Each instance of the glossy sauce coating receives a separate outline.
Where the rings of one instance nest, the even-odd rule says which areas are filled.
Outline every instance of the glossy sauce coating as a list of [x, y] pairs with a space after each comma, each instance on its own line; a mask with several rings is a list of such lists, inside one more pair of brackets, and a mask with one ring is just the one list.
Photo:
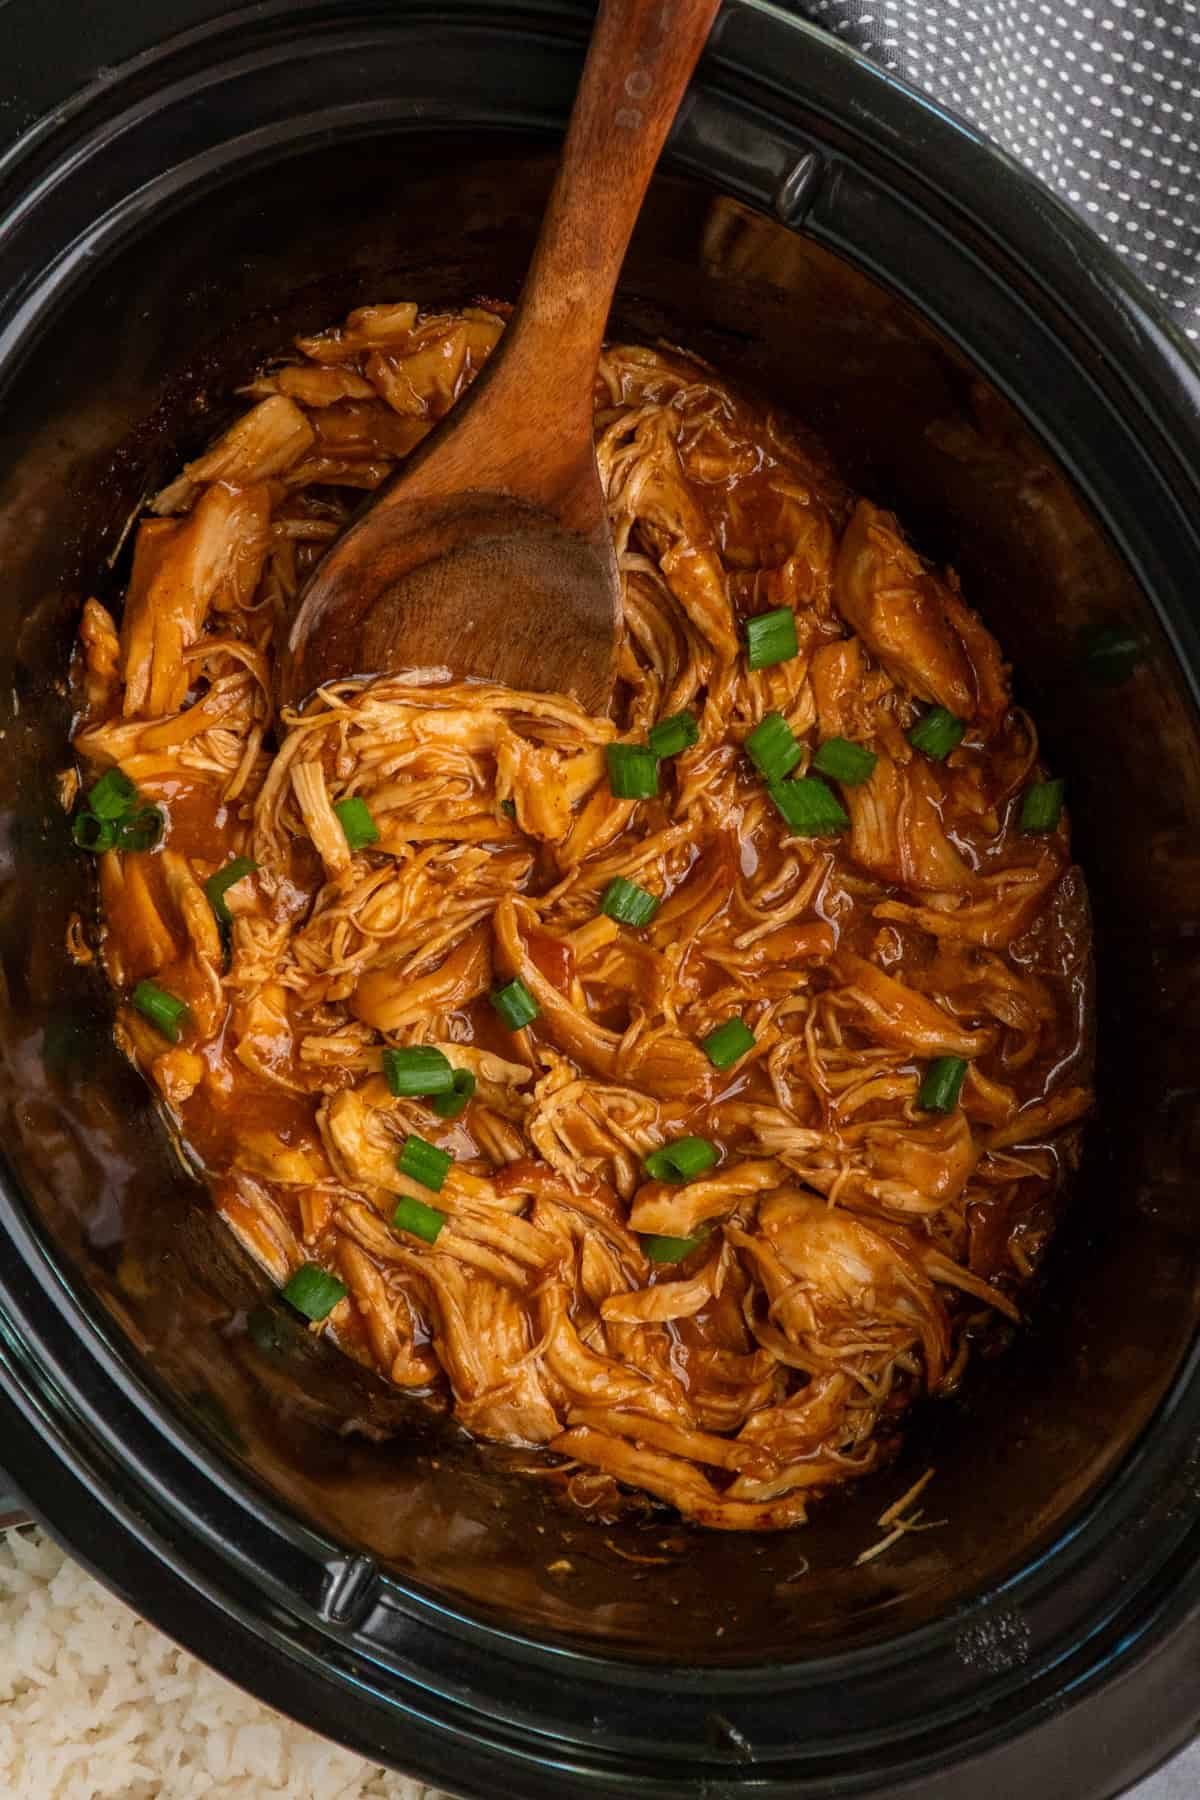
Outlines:
[[[309, 1262], [336, 1274], [347, 1293], [318, 1328], [401, 1387], [446, 1397], [468, 1432], [558, 1453], [570, 1491], [590, 1509], [640, 1489], [719, 1529], [799, 1524], [814, 1494], [879, 1466], [914, 1395], [950, 1389], [992, 1320], [1015, 1320], [1046, 1243], [1089, 1094], [1090, 955], [1086, 894], [1062, 820], [1044, 834], [1020, 829], [1022, 794], [1041, 774], [1034, 724], [1012, 703], [998, 645], [944, 574], [913, 553], [892, 516], [849, 493], [804, 434], [681, 353], [616, 346], [605, 353], [597, 393], [597, 450], [625, 586], [626, 632], [612, 717], [590, 718], [568, 699], [450, 681], [436, 670], [329, 688], [297, 718], [273, 716], [271, 660], [305, 573], [349, 517], [356, 489], [378, 484], [471, 379], [503, 328], [493, 310], [420, 319], [412, 306], [367, 308], [252, 384], [253, 408], [158, 497], [140, 529], [121, 630], [93, 600], [81, 628], [85, 782], [115, 762], [168, 821], [158, 850], [99, 858], [106, 969], [120, 1000], [117, 1028], [236, 1233], [280, 1286]], [[845, 738], [876, 758], [859, 785], [829, 781], [847, 828], [813, 837], [791, 833], [743, 745], [767, 714], [780, 714], [800, 746], [799, 777], [822, 742]], [[430, 1044], [477, 1079], [474, 1098], [453, 1123], [387, 1089], [383, 1049]], [[699, 742], [659, 764], [657, 795], [632, 802], [612, 796], [604, 752], [684, 710], [697, 718]], [[782, 608], [794, 614], [798, 654], [758, 672], [747, 668], [745, 618]], [[717, 1164], [683, 1185], [650, 1179], [644, 1157], [685, 1135], [711, 1141]], [[189, 1004], [175, 1045], [127, 1001], [145, 977]], [[455, 1158], [437, 1194], [399, 1172], [397, 1154], [412, 1133]], [[959, 1102], [944, 1114], [918, 1104], [930, 1063], [948, 1056], [967, 1065]], [[617, 875], [660, 902], [646, 927], [619, 925], [599, 905]], [[945, 761], [921, 754], [907, 734], [936, 705], [966, 726]], [[229, 890], [228, 952], [203, 884], [236, 855], [257, 867]], [[518, 977], [540, 1008], [531, 1028], [508, 1031], [488, 995]], [[729, 1018], [743, 1021], [755, 1042], [730, 1068], [714, 1068], [702, 1040]], [[405, 1195], [446, 1215], [434, 1245], [390, 1224]], [[366, 802], [379, 839], [352, 850], [333, 807], [354, 795]], [[671, 1263], [646, 1255], [661, 1236], [695, 1244]]]

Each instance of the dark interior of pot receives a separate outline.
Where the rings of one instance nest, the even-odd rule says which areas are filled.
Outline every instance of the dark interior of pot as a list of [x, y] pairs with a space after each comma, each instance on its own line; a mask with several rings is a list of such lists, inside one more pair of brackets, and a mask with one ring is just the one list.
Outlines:
[[[0, 705], [4, 743], [3, 1052], [0, 1124], [12, 1163], [69, 1282], [103, 1298], [168, 1405], [297, 1514], [442, 1600], [530, 1633], [691, 1663], [792, 1657], [923, 1623], [1026, 1560], [1083, 1505], [1147, 1422], [1196, 1327], [1199, 1244], [1186, 1183], [1200, 1145], [1200, 982], [1188, 921], [1200, 919], [1200, 755], [1193, 715], [1150, 608], [1107, 539], [1014, 410], [908, 310], [847, 263], [712, 190], [668, 174], [658, 178], [629, 256], [615, 330], [679, 341], [786, 404], [821, 433], [853, 483], [902, 515], [923, 550], [950, 559], [1015, 665], [1017, 694], [1040, 718], [1048, 762], [1068, 778], [1077, 848], [1093, 894], [1099, 979], [1099, 1112], [1034, 1317], [1005, 1355], [974, 1367], [961, 1393], [917, 1418], [900, 1464], [817, 1507], [807, 1530], [752, 1538], [683, 1530], [669, 1521], [601, 1527], [552, 1499], [521, 1457], [471, 1446], [316, 1344], [286, 1318], [173, 1155], [144, 1089], [113, 1048], [102, 980], [65, 953], [71, 915], [93, 916], [89, 867], [71, 847], [54, 783], [69, 758], [65, 666], [82, 598], [120, 591], [123, 530], [141, 498], [224, 423], [236, 387], [292, 337], [367, 301], [413, 298], [430, 307], [516, 293], [554, 164], [542, 143], [405, 139], [399, 148], [380, 139], [279, 163], [157, 221], [77, 290], [44, 334], [6, 403], [0, 456]], [[929, 1513], [945, 1523], [856, 1568], [880, 1512], [932, 1464]]]

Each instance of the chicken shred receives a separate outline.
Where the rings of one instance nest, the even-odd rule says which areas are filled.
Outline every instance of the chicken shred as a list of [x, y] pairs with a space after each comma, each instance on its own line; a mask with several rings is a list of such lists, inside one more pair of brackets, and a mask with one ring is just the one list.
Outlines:
[[[417, 670], [329, 685], [297, 716], [274, 711], [272, 662], [305, 577], [351, 517], [359, 492], [382, 483], [473, 380], [504, 331], [503, 308], [424, 315], [408, 302], [358, 308], [340, 327], [307, 337], [243, 389], [251, 407], [159, 493], [139, 527], [120, 626], [92, 599], [80, 624], [77, 745], [86, 787], [115, 765], [166, 818], [165, 839], [150, 851], [108, 849], [98, 860], [104, 966], [119, 1001], [117, 1039], [147, 1077], [225, 1221], [277, 1285], [314, 1263], [340, 1281], [344, 1295], [314, 1329], [482, 1439], [535, 1448], [563, 1473], [641, 1493], [714, 1530], [778, 1529], [802, 1524], [814, 1498], [885, 1463], [912, 1400], [953, 1387], [988, 1321], [1010, 1328], [1048, 1236], [1090, 1089], [1089, 918], [1067, 831], [1020, 832], [1019, 789], [1041, 771], [1033, 725], [1012, 703], [1001, 651], [949, 572], [918, 556], [891, 513], [851, 494], [805, 433], [680, 350], [611, 345], [596, 387], [596, 443], [626, 600], [614, 717], [590, 717], [571, 701]], [[796, 736], [800, 775], [823, 740], [845, 738], [875, 755], [866, 780], [835, 787], [851, 822], [845, 835], [792, 834], [742, 747], [771, 713]], [[687, 710], [698, 741], [659, 763], [659, 794], [637, 802], [610, 793], [605, 750]], [[384, 1051], [430, 1045], [476, 1085], [458, 1118], [388, 1089]], [[745, 618], [783, 606], [795, 616], [798, 655], [762, 670], [746, 667]], [[717, 1162], [686, 1183], [654, 1178], [646, 1158], [685, 1136], [710, 1141]], [[907, 735], [930, 703], [963, 721], [963, 740], [943, 762], [921, 755]], [[189, 1008], [173, 1046], [129, 1000], [146, 977]], [[921, 1107], [928, 1064], [949, 1056], [968, 1065], [959, 1102], [946, 1114]], [[599, 900], [619, 876], [660, 903], [644, 929], [607, 917]], [[436, 1193], [398, 1165], [411, 1136], [453, 1158]], [[507, 1031], [488, 994], [517, 978], [539, 1009], [531, 1026]], [[731, 1067], [715, 1067], [703, 1040], [735, 1018], [754, 1038]], [[432, 1244], [392, 1221], [414, 1199], [443, 1217]], [[214, 914], [205, 883], [237, 856], [254, 862]], [[368, 809], [372, 842], [347, 834], [345, 802]]]

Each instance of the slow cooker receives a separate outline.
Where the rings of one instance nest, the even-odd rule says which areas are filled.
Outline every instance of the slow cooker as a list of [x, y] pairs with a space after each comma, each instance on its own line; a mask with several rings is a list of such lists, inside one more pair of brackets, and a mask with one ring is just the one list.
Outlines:
[[[629, 254], [612, 330], [682, 343], [792, 408], [822, 435], [854, 484], [904, 517], [927, 552], [951, 561], [1014, 661], [1018, 693], [1042, 720], [1049, 762], [1068, 776], [1077, 846], [1092, 889], [1099, 975], [1099, 1110], [1031, 1326], [916, 1422], [900, 1464], [821, 1508], [806, 1531], [754, 1537], [592, 1524], [562, 1510], [512, 1455], [457, 1439], [289, 1325], [170, 1148], [144, 1089], [115, 1051], [101, 978], [67, 956], [67, 928], [94, 905], [56, 795], [70, 728], [65, 668], [82, 598], [119, 594], [127, 529], [145, 495], [231, 415], [235, 390], [269, 354], [366, 300], [413, 298], [429, 306], [518, 291], [591, 23], [583, 4], [276, 0], [230, 12], [200, 0], [88, 14], [9, 0], [2, 118], [22, 132], [0, 161], [0, 728], [4, 751], [0, 983], [0, 1455], [32, 1509], [104, 1582], [226, 1674], [327, 1735], [467, 1796], [607, 1800], [862, 1795], [1098, 1797], [1118, 1792], [1200, 1723], [1200, 1195], [1200, 730], [1200, 377], [1124, 271], [1035, 183], [958, 121], [765, 0], [728, 0], [676, 127]], [[929, 1466], [941, 1525], [859, 1566], [878, 1514]]]

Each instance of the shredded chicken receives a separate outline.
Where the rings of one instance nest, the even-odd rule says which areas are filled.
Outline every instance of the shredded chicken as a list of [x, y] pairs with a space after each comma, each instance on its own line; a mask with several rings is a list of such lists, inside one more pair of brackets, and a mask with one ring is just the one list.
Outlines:
[[[1011, 1327], [1048, 1237], [1071, 1136], [1089, 1105], [1089, 922], [1065, 822], [1036, 836], [1019, 829], [1020, 789], [1041, 773], [1033, 725], [1011, 702], [1000, 649], [956, 584], [911, 549], [893, 515], [851, 495], [804, 434], [680, 351], [614, 345], [603, 354], [596, 395], [596, 442], [626, 598], [614, 716], [590, 718], [569, 700], [411, 671], [329, 686], [297, 716], [274, 712], [272, 660], [306, 575], [349, 519], [359, 491], [378, 486], [471, 382], [504, 330], [500, 310], [429, 315], [398, 303], [362, 308], [255, 378], [250, 409], [158, 495], [138, 531], [120, 628], [94, 598], [83, 611], [78, 657], [82, 790], [115, 766], [166, 819], [161, 844], [98, 855], [104, 965], [119, 1001], [118, 1040], [146, 1075], [228, 1225], [279, 1286], [312, 1264], [339, 1283], [316, 1329], [399, 1386], [438, 1401], [472, 1434], [548, 1456], [568, 1496], [635, 1489], [717, 1530], [799, 1525], [815, 1497], [886, 1462], [912, 1400], [953, 1388], [989, 1320]], [[843, 738], [875, 758], [858, 784], [832, 781], [850, 829], [807, 837], [784, 822], [743, 744], [769, 714], [787, 724], [804, 772], [820, 743]], [[609, 790], [607, 751], [686, 711], [697, 741], [660, 760], [658, 795], [633, 801]], [[475, 1088], [457, 1118], [388, 1087], [387, 1051], [431, 1048]], [[793, 614], [799, 654], [755, 672], [746, 666], [745, 619], [781, 607]], [[943, 761], [920, 753], [908, 733], [931, 704], [962, 721], [962, 740]], [[667, 1181], [653, 1153], [686, 1137], [706, 1140], [716, 1159], [689, 1181]], [[643, 928], [608, 917], [600, 899], [619, 877], [659, 903]], [[132, 998], [145, 979], [187, 1006], [173, 1043]], [[939, 1058], [967, 1065], [947, 1111], [923, 1103], [923, 1082]], [[417, 1179], [402, 1150], [416, 1137], [452, 1158], [440, 1188]], [[537, 1010], [531, 1024], [507, 1029], [490, 996], [516, 980]], [[746, 1027], [733, 1062], [709, 1056], [704, 1040], [732, 1019]], [[206, 883], [236, 857], [252, 863], [214, 904]]]

